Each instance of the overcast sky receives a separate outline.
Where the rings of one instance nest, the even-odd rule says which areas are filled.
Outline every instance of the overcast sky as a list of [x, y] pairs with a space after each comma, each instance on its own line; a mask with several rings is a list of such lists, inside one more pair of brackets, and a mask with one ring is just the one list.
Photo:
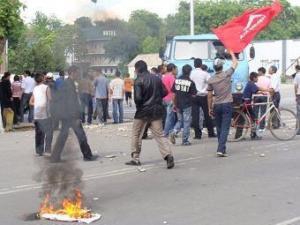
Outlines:
[[[27, 7], [23, 15], [24, 19], [28, 22], [33, 18], [36, 11], [40, 11], [48, 15], [54, 15], [60, 19], [68, 23], [73, 22], [75, 18], [82, 16], [87, 16], [92, 17], [95, 19], [99, 19], [107, 17], [118, 17], [123, 19], [127, 19], [132, 11], [138, 9], [146, 9], [156, 13], [163, 17], [169, 14], [175, 13], [178, 6], [180, 0], [98, 0], [97, 5], [90, 0], [21, 0]], [[300, 6], [300, 0], [289, 0], [292, 4]]]

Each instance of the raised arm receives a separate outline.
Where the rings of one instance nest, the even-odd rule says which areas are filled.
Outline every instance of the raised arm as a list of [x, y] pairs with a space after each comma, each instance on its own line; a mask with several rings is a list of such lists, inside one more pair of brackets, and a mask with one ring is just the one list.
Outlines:
[[238, 65], [238, 61], [233, 51], [231, 49], [229, 52], [231, 56], [232, 60], [232, 68], [235, 69], [236, 69]]

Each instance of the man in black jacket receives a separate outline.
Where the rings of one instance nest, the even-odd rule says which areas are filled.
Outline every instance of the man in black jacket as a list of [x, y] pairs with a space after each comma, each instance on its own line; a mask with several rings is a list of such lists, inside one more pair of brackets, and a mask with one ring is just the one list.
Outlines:
[[135, 70], [137, 74], [137, 78], [134, 84], [134, 99], [136, 106], [137, 110], [134, 118], [132, 134], [132, 151], [131, 155], [133, 159], [125, 164], [130, 165], [137, 166], [141, 165], [139, 158], [140, 157], [142, 142], [142, 138], [146, 125], [149, 124], [149, 128], [154, 136], [159, 146], [159, 149], [164, 159], [167, 163], [167, 168], [170, 169], [174, 167], [174, 159], [168, 141], [163, 134], [162, 119], [164, 115], [165, 111], [162, 101], [163, 97], [167, 96], [167, 91], [162, 82], [160, 78], [156, 76], [151, 76], [147, 69], [147, 64], [142, 60], [135, 63]]
[[12, 101], [12, 93], [10, 80], [10, 76], [11, 76], [10, 72], [5, 72], [1, 80], [0, 87], [1, 108], [1, 112], [3, 117], [3, 125], [5, 129], [5, 131], [12, 131], [13, 120], [12, 122], [11, 119], [12, 118], [13, 118]]
[[71, 66], [68, 71], [69, 77], [64, 82], [61, 88], [57, 93], [57, 101], [54, 106], [59, 108], [56, 111], [55, 109], [56, 115], [53, 116], [62, 121], [62, 127], [60, 132], [57, 138], [55, 146], [51, 156], [51, 161], [56, 162], [60, 161], [60, 157], [66, 142], [69, 133], [69, 129], [72, 128], [79, 142], [81, 151], [83, 155], [85, 161], [95, 161], [98, 157], [97, 155], [93, 155], [89, 146], [85, 132], [82, 126], [82, 123], [80, 119], [81, 113], [81, 109], [79, 101], [78, 92], [75, 83], [79, 76], [79, 68], [75, 66]]

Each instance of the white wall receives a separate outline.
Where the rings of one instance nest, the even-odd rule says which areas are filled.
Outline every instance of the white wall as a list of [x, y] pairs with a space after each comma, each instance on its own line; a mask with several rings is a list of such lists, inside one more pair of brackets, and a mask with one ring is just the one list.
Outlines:
[[259, 41], [253, 42], [253, 44], [248, 46], [246, 49], [247, 54], [249, 54], [249, 50], [252, 45], [255, 47], [256, 52], [256, 56], [254, 60], [249, 62], [250, 67], [250, 71], [256, 71], [259, 67], [264, 66], [262, 67], [268, 68], [272, 65], [276, 65], [279, 69], [280, 73], [290, 75], [294, 72], [294, 63], [296, 59], [300, 57], [300, 40], [286, 40], [286, 66], [287, 67], [283, 68], [283, 59], [284, 55], [283, 40], [277, 41]]

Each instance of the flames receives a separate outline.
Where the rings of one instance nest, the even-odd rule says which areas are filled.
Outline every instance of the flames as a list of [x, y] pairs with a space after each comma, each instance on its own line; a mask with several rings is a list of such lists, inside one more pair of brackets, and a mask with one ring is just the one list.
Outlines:
[[39, 213], [41, 217], [44, 214], [48, 214], [65, 215], [71, 218], [79, 219], [82, 218], [91, 218], [92, 216], [91, 211], [83, 207], [82, 200], [82, 195], [80, 191], [78, 190], [74, 190], [74, 198], [66, 198], [62, 200], [60, 205], [59, 207], [55, 207], [51, 202], [51, 198], [50, 194], [47, 194], [41, 205]]

